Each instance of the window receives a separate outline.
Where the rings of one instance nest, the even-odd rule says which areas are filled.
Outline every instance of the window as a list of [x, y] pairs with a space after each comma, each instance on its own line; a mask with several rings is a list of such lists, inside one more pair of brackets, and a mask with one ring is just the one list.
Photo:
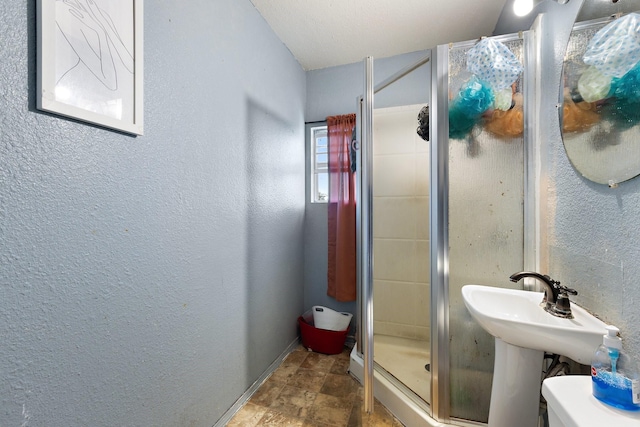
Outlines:
[[311, 178], [311, 203], [327, 203], [329, 194], [328, 161], [328, 139], [327, 126], [319, 126], [310, 128]]

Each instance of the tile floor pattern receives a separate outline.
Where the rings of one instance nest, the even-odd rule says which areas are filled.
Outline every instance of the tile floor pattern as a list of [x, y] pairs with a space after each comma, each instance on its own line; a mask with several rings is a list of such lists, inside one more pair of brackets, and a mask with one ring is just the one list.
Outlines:
[[340, 355], [325, 355], [308, 351], [301, 345], [295, 350], [290, 353], [282, 363], [229, 422], [226, 427], [256, 427], [279, 426], [322, 427], [399, 427], [404, 426], [389, 413], [387, 409], [376, 400], [373, 414], [367, 414], [363, 408], [363, 387], [348, 373], [350, 348], [346, 348]]

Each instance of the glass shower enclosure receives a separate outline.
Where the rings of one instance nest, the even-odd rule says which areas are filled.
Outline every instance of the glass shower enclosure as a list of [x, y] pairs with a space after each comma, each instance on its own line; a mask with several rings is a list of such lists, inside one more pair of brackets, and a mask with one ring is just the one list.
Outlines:
[[[462, 301], [461, 290], [465, 283], [514, 288], [523, 286], [509, 281], [510, 274], [530, 266], [529, 229], [524, 206], [529, 203], [526, 177], [530, 172], [528, 150], [524, 143], [528, 130], [524, 123], [512, 133], [504, 134], [489, 115], [483, 117], [466, 133], [450, 134], [449, 119], [450, 106], [463, 86], [473, 77], [466, 67], [467, 53], [478, 41], [438, 46], [425, 61], [400, 71], [376, 87], [372, 87], [372, 71], [365, 77], [365, 96], [358, 100], [358, 139], [362, 143], [358, 151], [359, 213], [359, 327], [357, 345], [352, 355], [351, 371], [365, 382], [365, 408], [368, 392], [381, 397], [385, 405], [402, 421], [412, 426], [418, 418], [430, 426], [434, 420], [459, 425], [488, 421], [495, 341], [471, 318]], [[418, 115], [426, 103], [380, 105], [377, 100], [395, 88], [391, 85], [423, 65], [430, 68], [430, 81], [423, 81], [429, 91], [429, 141], [417, 135]], [[497, 37], [523, 64], [525, 70], [512, 87], [521, 113], [527, 108], [529, 66], [523, 62], [529, 42], [529, 33]]]
[[[486, 422], [488, 417], [494, 358], [494, 339], [471, 318], [462, 300], [461, 289], [466, 284], [479, 284], [499, 287], [522, 288], [522, 284], [513, 283], [508, 279], [511, 274], [524, 270], [524, 209], [525, 191], [524, 94], [525, 73], [512, 86], [512, 106], [510, 110], [489, 112], [467, 133], [449, 131], [447, 159], [448, 197], [448, 214], [439, 225], [448, 228], [448, 252], [448, 323], [450, 404], [449, 418]], [[453, 103], [473, 76], [467, 69], [467, 54], [476, 42], [468, 42], [440, 49], [441, 55], [448, 58], [448, 93], [455, 93]], [[524, 44], [520, 37], [509, 36], [494, 39], [505, 45], [522, 63]], [[455, 119], [450, 113], [450, 123]]]

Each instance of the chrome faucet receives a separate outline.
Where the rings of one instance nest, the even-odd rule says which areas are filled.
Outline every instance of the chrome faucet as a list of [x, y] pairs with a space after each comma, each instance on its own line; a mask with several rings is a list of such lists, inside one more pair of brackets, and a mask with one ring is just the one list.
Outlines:
[[573, 318], [571, 311], [568, 294], [577, 295], [577, 291], [573, 289], [561, 286], [560, 282], [552, 279], [547, 275], [543, 275], [539, 273], [523, 271], [511, 275], [510, 280], [515, 283], [526, 277], [531, 277], [537, 279], [542, 283], [544, 290], [544, 297], [541, 304], [544, 304], [544, 310], [555, 316], [563, 318]]

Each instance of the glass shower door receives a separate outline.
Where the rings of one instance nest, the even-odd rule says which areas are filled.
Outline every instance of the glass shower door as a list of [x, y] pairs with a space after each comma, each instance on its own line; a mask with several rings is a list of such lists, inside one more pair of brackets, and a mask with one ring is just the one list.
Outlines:
[[[524, 263], [524, 234], [525, 162], [524, 127], [522, 122], [511, 134], [501, 134], [491, 127], [493, 116], [486, 116], [465, 134], [451, 135], [448, 142], [449, 202], [449, 310], [450, 374], [450, 417], [483, 422], [488, 420], [494, 357], [494, 339], [471, 318], [462, 300], [461, 289], [465, 284], [479, 284], [497, 287], [522, 288], [520, 284], [510, 282], [509, 275], [522, 270]], [[455, 95], [472, 76], [466, 69], [467, 52], [476, 42], [454, 44], [448, 51], [449, 93]], [[524, 56], [522, 39], [515, 35], [498, 38], [522, 62]], [[522, 96], [524, 78], [522, 74], [513, 86], [513, 100]], [[450, 127], [455, 118], [450, 115]]]
[[374, 267], [373, 271], [374, 307], [374, 362], [381, 367], [423, 400], [429, 402], [430, 393], [429, 282], [429, 143], [417, 135], [418, 116], [425, 104], [374, 109], [373, 168], [373, 247]]
[[424, 409], [429, 399], [430, 386], [429, 359], [429, 223], [428, 210], [429, 144], [417, 135], [419, 112], [428, 104], [431, 69], [428, 64], [431, 56], [425, 56], [372, 87], [373, 59], [365, 59], [365, 96], [359, 98], [357, 138], [362, 141], [361, 149], [357, 151], [358, 165], [358, 216], [359, 311], [360, 323], [358, 351], [363, 357], [365, 408], [372, 405], [371, 390], [374, 375], [384, 377]]

